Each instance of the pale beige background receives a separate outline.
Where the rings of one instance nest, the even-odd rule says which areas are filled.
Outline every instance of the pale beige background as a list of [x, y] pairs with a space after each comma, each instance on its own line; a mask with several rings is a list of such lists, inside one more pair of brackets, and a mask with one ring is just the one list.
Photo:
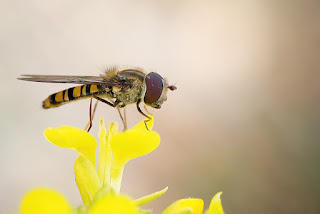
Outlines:
[[[41, 110], [41, 102], [47, 95], [72, 85], [30, 83], [15, 80], [21, 74], [48, 74], [97, 75], [106, 65], [136, 65], [159, 73], [168, 79], [170, 83], [177, 83], [178, 91], [168, 93], [168, 100], [160, 110], [153, 110], [155, 118], [155, 130], [161, 135], [162, 141], [159, 148], [153, 153], [129, 163], [125, 169], [122, 191], [136, 198], [169, 186], [166, 195], [145, 207], [158, 213], [175, 200], [186, 197], [202, 197], [207, 208], [212, 196], [219, 191], [224, 191], [222, 198], [226, 213], [257, 213], [261, 214], [280, 213], [320, 213], [320, 177], [319, 92], [320, 4], [315, 1], [159, 1], [75, 1], [63, 0], [49, 1], [35, 0], [30, 1], [2, 1], [0, 9], [0, 67], [1, 73], [0, 174], [0, 213], [10, 210], [16, 212], [22, 194], [32, 187], [45, 186], [60, 190], [76, 207], [82, 203], [74, 180], [73, 166], [76, 156], [74, 152], [55, 147], [45, 140], [42, 133], [46, 127], [66, 124], [82, 128], [88, 120], [88, 101], [81, 101], [51, 110]], [[119, 120], [116, 110], [100, 104], [97, 115], [105, 117], [106, 121]], [[127, 111], [131, 126], [142, 118], [132, 105]], [[91, 134], [97, 135], [97, 117]]]

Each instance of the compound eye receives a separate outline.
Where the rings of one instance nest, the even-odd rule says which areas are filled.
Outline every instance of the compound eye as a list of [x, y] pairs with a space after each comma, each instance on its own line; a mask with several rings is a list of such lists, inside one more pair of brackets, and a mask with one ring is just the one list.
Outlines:
[[146, 85], [146, 92], [144, 98], [144, 102], [149, 105], [153, 104], [153, 103], [157, 102], [161, 95], [163, 90], [163, 79], [159, 74], [152, 72], [148, 74], [147, 74], [145, 79]]

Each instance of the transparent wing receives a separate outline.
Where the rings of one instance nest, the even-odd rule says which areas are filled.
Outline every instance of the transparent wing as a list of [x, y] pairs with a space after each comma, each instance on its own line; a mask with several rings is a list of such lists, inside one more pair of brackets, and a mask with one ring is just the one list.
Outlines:
[[58, 75], [20, 75], [23, 77], [17, 78], [20, 80], [36, 82], [55, 83], [64, 83], [83, 84], [105, 84], [113, 86], [120, 85], [122, 84], [120, 82], [108, 81], [99, 76], [78, 76]]

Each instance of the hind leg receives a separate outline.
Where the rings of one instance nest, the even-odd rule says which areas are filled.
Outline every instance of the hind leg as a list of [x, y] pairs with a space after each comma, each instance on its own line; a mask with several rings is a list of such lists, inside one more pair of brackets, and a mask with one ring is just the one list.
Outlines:
[[93, 108], [93, 111], [92, 108], [92, 96], [90, 99], [89, 115], [89, 121], [86, 126], [85, 129], [85, 131], [86, 129], [88, 133], [92, 127], [92, 122], [94, 117], [98, 102], [98, 99], [96, 102]]
[[[127, 128], [126, 112], [124, 107], [126, 106], [121, 102], [122, 101], [117, 100], [116, 99], [114, 103], [113, 103], [109, 101], [94, 95], [93, 98], [97, 99], [97, 100], [109, 105], [109, 106], [113, 107], [117, 107], [117, 109], [119, 113], [119, 114], [124, 126], [124, 132]], [[124, 115], [123, 117], [120, 110], [120, 108], [124, 108]]]

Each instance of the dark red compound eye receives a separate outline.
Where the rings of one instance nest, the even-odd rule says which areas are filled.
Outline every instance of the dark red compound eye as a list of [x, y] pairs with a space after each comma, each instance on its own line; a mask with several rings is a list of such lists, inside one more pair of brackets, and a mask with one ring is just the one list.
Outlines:
[[153, 104], [153, 103], [157, 102], [161, 95], [163, 90], [163, 79], [159, 74], [152, 72], [148, 74], [147, 74], [145, 79], [146, 85], [146, 92], [144, 98], [144, 102], [149, 105]]

